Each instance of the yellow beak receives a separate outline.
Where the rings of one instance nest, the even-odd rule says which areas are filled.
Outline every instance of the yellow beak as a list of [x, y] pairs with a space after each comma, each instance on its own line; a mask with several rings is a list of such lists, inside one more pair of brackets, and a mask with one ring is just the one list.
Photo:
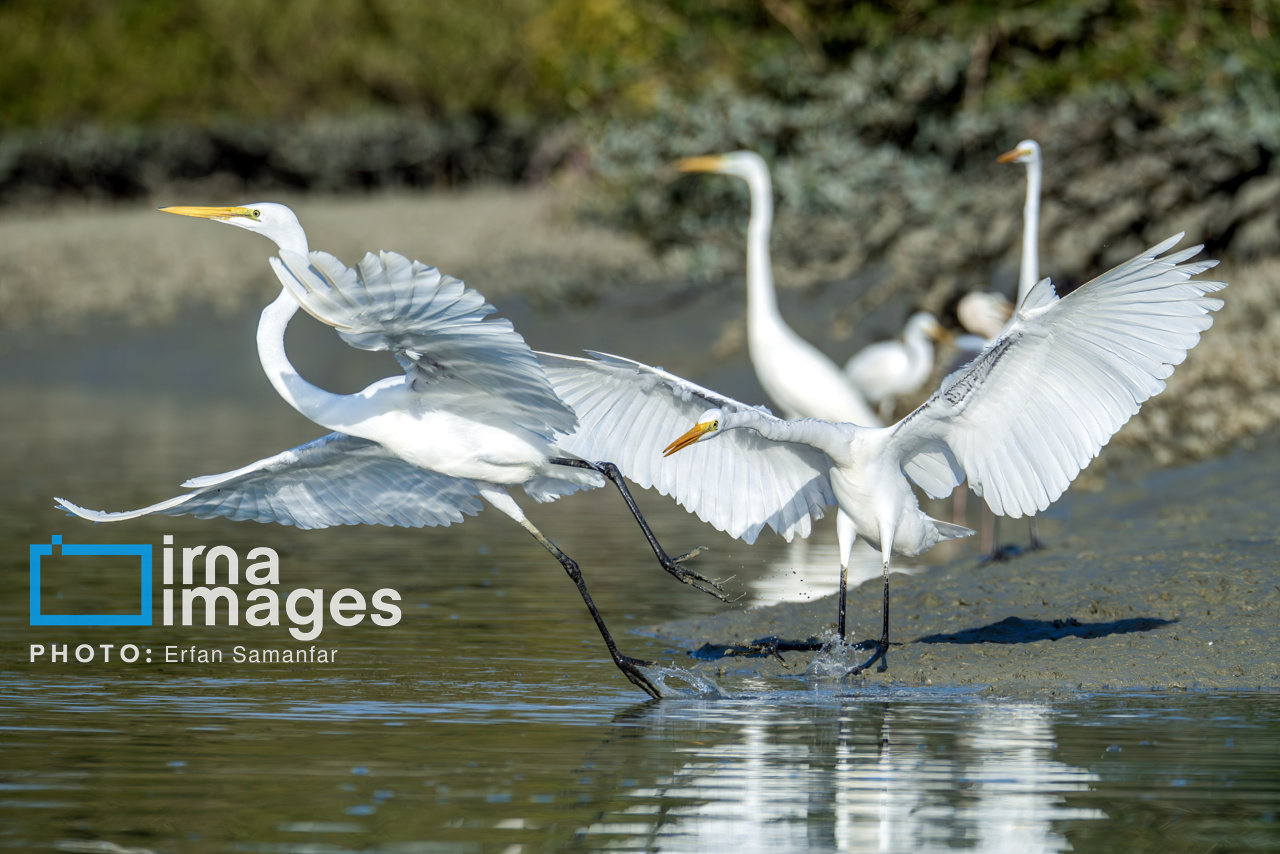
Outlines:
[[714, 172], [720, 169], [723, 158], [719, 155], [708, 155], [684, 158], [676, 162], [676, 169], [681, 172]]
[[1016, 148], [1002, 154], [997, 158], [997, 162], [1003, 164], [1012, 162], [1020, 157], [1030, 153], [1026, 148]]
[[667, 446], [663, 453], [664, 457], [668, 457], [680, 450], [695, 443], [713, 428], [713, 422], [698, 423], [691, 429]]
[[216, 220], [224, 220], [239, 216], [253, 218], [252, 211], [243, 207], [195, 207], [175, 206], [171, 207], [160, 208], [160, 211], [180, 215]]

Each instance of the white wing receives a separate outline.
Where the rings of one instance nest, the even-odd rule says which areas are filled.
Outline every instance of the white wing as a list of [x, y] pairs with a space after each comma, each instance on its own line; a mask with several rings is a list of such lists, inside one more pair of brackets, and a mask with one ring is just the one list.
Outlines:
[[570, 432], [577, 426], [573, 411], [556, 397], [541, 367], [525, 341], [506, 319], [483, 320], [496, 310], [478, 293], [436, 269], [391, 252], [368, 253], [355, 270], [347, 267], [330, 254], [312, 251], [307, 257], [283, 250], [270, 261], [280, 281], [310, 315], [337, 328], [341, 337], [356, 349], [390, 351], [405, 369], [414, 390], [430, 396], [432, 403], [462, 412], [498, 413], [550, 440], [556, 434]]
[[1166, 380], [1213, 321], [1209, 314], [1224, 303], [1206, 295], [1226, 287], [1226, 282], [1191, 279], [1216, 265], [1216, 261], [1185, 262], [1200, 251], [1200, 245], [1159, 258], [1182, 238], [1181, 233], [1058, 299], [1048, 278], [1035, 286], [1008, 329], [972, 362], [947, 378], [938, 392], [896, 426], [894, 437], [906, 474], [934, 497], [943, 496], [967, 476], [974, 491], [984, 496], [994, 512], [1015, 517], [1046, 509], [1146, 399], [1164, 390]]
[[663, 449], [688, 429], [707, 409], [738, 410], [753, 408], [655, 368], [622, 358], [596, 353], [594, 360], [539, 353], [556, 392], [576, 410], [581, 426], [577, 432], [558, 441], [557, 446], [588, 460], [613, 462], [632, 481], [671, 496], [705, 522], [751, 544], [767, 524], [789, 541], [797, 534], [808, 537], [813, 519], [821, 518], [826, 507], [836, 503], [828, 481], [831, 462], [823, 452], [805, 445], [769, 441], [752, 430], [732, 430], [664, 459]]
[[190, 514], [199, 518], [226, 517], [236, 521], [272, 522], [309, 529], [338, 525], [375, 524], [406, 527], [447, 526], [483, 509], [475, 485], [468, 481], [417, 468], [388, 453], [380, 444], [339, 433], [331, 434], [229, 473], [193, 478], [184, 484], [195, 491], [139, 510], [113, 513], [83, 509], [61, 498], [54, 499], [63, 509], [96, 522], [118, 521], [154, 513], [176, 516]]

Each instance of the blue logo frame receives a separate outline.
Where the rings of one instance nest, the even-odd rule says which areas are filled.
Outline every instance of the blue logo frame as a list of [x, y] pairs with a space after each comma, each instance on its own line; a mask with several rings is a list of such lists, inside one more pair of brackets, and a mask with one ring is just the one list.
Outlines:
[[[152, 626], [152, 546], [147, 544], [63, 545], [61, 535], [53, 535], [50, 545], [30, 544], [30, 626]], [[62, 555], [81, 556], [135, 556], [139, 557], [141, 584], [140, 610], [138, 614], [110, 615], [85, 615], [43, 614], [41, 606], [41, 562], [43, 557], [52, 555], [54, 546], [60, 547]]]

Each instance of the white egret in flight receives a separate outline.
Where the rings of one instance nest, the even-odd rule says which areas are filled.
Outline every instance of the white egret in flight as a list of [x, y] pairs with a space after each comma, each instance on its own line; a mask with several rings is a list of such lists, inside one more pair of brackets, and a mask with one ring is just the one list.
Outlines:
[[[1049, 279], [1037, 284], [1004, 334], [967, 365], [949, 376], [928, 401], [891, 427], [870, 428], [812, 420], [785, 421], [649, 366], [601, 354], [594, 360], [540, 354], [554, 388], [575, 410], [583, 427], [564, 444], [580, 457], [613, 459], [631, 480], [671, 496], [710, 525], [751, 543], [766, 525], [788, 538], [809, 533], [811, 521], [835, 503], [843, 574], [836, 631], [844, 640], [844, 565], [857, 535], [881, 552], [884, 575], [883, 628], [874, 656], [854, 670], [859, 673], [884, 655], [888, 644], [888, 572], [892, 555], [917, 555], [942, 540], [973, 533], [967, 529], [930, 518], [921, 511], [909, 480], [934, 497], [944, 497], [965, 478], [995, 513], [1017, 517], [1047, 509], [1145, 400], [1164, 389], [1166, 380], [1213, 321], [1209, 314], [1223, 303], [1210, 295], [1226, 283], [1192, 278], [1216, 265], [1215, 261], [1188, 262], [1202, 247], [1166, 254], [1182, 239], [1179, 234], [1059, 299]], [[664, 449], [662, 444], [692, 421], [695, 425]]]
[[[117, 513], [87, 510], [59, 498], [61, 507], [96, 522], [124, 520], [151, 513], [251, 520], [314, 528], [345, 524], [380, 524], [410, 527], [449, 525], [482, 510], [481, 498], [518, 522], [558, 559], [577, 587], [617, 665], [633, 683], [657, 698], [659, 691], [640, 669], [650, 663], [621, 655], [591, 598], [577, 564], [534, 527], [506, 489], [519, 484], [533, 499], [544, 502], [612, 480], [620, 491], [665, 570], [683, 581], [725, 599], [717, 584], [679, 565], [692, 554], [670, 559], [640, 515], [615, 465], [582, 460], [559, 443], [580, 426], [573, 410], [554, 393], [539, 362], [508, 320], [485, 320], [495, 309], [460, 281], [395, 253], [367, 254], [354, 271], [326, 252], [308, 252], [306, 236], [292, 211], [281, 205], [263, 203], [231, 208], [170, 208], [165, 210], [241, 226], [274, 240], [281, 252], [270, 263], [284, 287], [280, 296], [262, 311], [257, 336], [259, 356], [271, 384], [290, 405], [332, 434], [231, 472], [188, 480], [191, 492], [139, 510]], [[390, 351], [405, 373], [381, 380], [354, 394], [332, 394], [304, 380], [286, 357], [285, 328], [300, 306], [337, 331], [353, 348]]]
[[917, 312], [910, 317], [903, 331], [902, 339], [879, 342], [868, 345], [852, 357], [844, 367], [844, 374], [868, 401], [879, 406], [881, 420], [889, 420], [897, 397], [916, 393], [929, 379], [934, 366], [934, 349], [932, 341], [948, 341], [951, 337], [933, 315], [927, 312]]
[[750, 214], [747, 235], [747, 314], [749, 355], [762, 388], [788, 418], [813, 417], [831, 421], [851, 422], [867, 426], [879, 426], [879, 421], [859, 392], [831, 359], [797, 334], [781, 317], [772, 276], [769, 244], [773, 215], [773, 200], [769, 170], [763, 159], [753, 152], [739, 151], [726, 154], [684, 158], [676, 164], [681, 172], [712, 172], [741, 178], [749, 186]]

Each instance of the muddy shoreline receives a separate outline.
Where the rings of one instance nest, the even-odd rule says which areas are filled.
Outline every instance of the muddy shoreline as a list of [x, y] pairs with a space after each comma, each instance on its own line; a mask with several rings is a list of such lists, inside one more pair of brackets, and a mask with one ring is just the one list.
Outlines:
[[[1272, 691], [1280, 689], [1280, 537], [1275, 526], [1280, 503], [1275, 484], [1280, 477], [1280, 448], [1272, 441], [1266, 447], [1183, 468], [1156, 471], [1096, 493], [1071, 494], [1056, 505], [1048, 548], [1000, 562], [980, 563], [970, 555], [911, 575], [891, 574], [891, 647], [886, 665], [843, 682], [850, 689], [965, 687], [993, 696], [1042, 698], [1106, 690], [1191, 690]], [[690, 650], [773, 637], [788, 639], [831, 636], [837, 604], [833, 596], [809, 602], [785, 604], [651, 626], [645, 632]], [[718, 657], [705, 649], [706, 661], [690, 657], [678, 664], [731, 689], [753, 679], [800, 679], [821, 686], [818, 669], [865, 660], [867, 652], [782, 653], [785, 661], [766, 655]], [[875, 577], [849, 593], [850, 637], [861, 640], [879, 636], [881, 581]], [[1005, 534], [1024, 542], [1025, 526], [1007, 520]]]

